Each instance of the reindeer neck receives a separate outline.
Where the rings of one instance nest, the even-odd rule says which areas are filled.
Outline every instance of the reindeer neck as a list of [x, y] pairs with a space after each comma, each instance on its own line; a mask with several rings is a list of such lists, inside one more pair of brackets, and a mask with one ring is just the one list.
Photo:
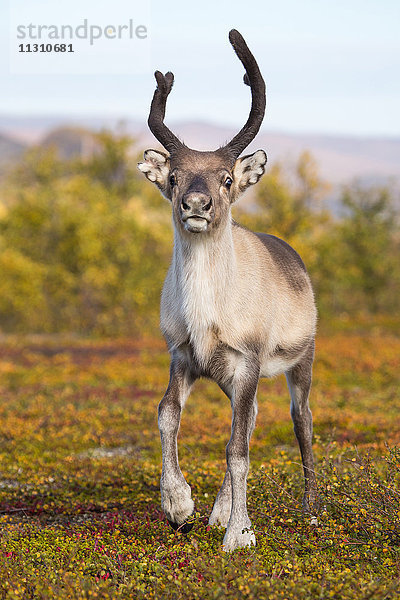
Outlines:
[[[183, 236], [175, 230], [173, 265], [177, 285], [181, 288], [187, 288], [188, 283], [199, 289], [201, 296], [213, 293], [225, 293], [224, 291], [232, 282], [236, 267], [236, 261], [231, 223], [229, 222], [225, 228], [212, 235], [192, 234], [188, 236]], [[204, 297], [201, 301], [211, 300], [211, 297]]]
[[236, 263], [231, 222], [223, 231], [218, 231], [218, 237], [211, 236], [194, 235], [184, 237], [175, 232], [175, 239], [173, 261], [172, 265], [176, 288], [181, 298], [182, 314], [199, 362], [205, 361], [213, 343], [210, 332], [220, 329], [221, 316], [225, 314], [231, 298], [236, 269]]

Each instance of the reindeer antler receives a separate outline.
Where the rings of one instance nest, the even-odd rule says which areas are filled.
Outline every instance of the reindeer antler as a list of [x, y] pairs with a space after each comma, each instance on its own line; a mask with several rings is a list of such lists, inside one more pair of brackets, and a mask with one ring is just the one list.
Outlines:
[[[229, 34], [229, 39], [237, 55], [245, 68], [244, 83], [250, 86], [252, 95], [252, 103], [250, 112], [247, 122], [236, 136], [219, 151], [226, 151], [234, 161], [254, 138], [259, 130], [265, 113], [266, 103], [265, 83], [255, 59], [239, 31], [232, 29]], [[172, 73], [168, 71], [164, 76], [160, 71], [156, 71], [155, 76], [157, 83], [152, 102], [148, 122], [149, 128], [161, 144], [171, 153], [184, 145], [170, 130], [164, 123], [166, 102], [173, 85], [174, 77]]]
[[167, 98], [172, 88], [174, 80], [174, 74], [168, 71], [164, 76], [160, 71], [156, 71], [155, 76], [157, 83], [157, 87], [155, 91], [151, 105], [148, 121], [149, 128], [161, 144], [165, 147], [167, 151], [171, 153], [184, 144], [176, 137], [164, 123], [166, 104]]
[[247, 147], [254, 138], [259, 130], [264, 117], [266, 105], [266, 91], [265, 84], [257, 63], [253, 55], [249, 49], [243, 37], [237, 30], [234, 29], [229, 32], [229, 39], [238, 57], [242, 63], [246, 72], [243, 78], [245, 84], [250, 86], [252, 95], [252, 103], [250, 113], [247, 122], [236, 136], [224, 147], [231, 155], [235, 160], [240, 154]]

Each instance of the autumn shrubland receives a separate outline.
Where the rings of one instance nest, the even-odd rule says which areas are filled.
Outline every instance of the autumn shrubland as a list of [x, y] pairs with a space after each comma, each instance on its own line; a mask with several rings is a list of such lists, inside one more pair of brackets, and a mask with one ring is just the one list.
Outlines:
[[257, 426], [252, 439], [248, 494], [249, 513], [257, 536], [257, 547], [226, 554], [221, 551], [223, 529], [209, 528], [206, 522], [223, 477], [231, 417], [229, 402], [214, 383], [198, 381], [183, 414], [179, 446], [182, 470], [191, 486], [196, 503], [193, 529], [187, 536], [171, 530], [160, 509], [159, 484], [161, 457], [156, 418], [158, 404], [168, 382], [168, 354], [157, 330], [158, 298], [169, 259], [172, 239], [168, 206], [147, 183], [136, 176], [128, 137], [101, 133], [94, 156], [62, 162], [52, 150], [33, 149], [2, 184], [0, 222], [0, 325], [2, 333], [0, 352], [0, 597], [11, 599], [94, 598], [199, 599], [208, 598], [382, 600], [400, 597], [399, 408], [400, 360], [399, 286], [400, 282], [398, 212], [391, 188], [351, 186], [341, 192], [340, 211], [333, 216], [322, 204], [325, 187], [310, 156], [304, 153], [290, 177], [276, 164], [263, 179], [249, 209], [237, 207], [236, 216], [244, 225], [280, 235], [300, 251], [310, 270], [318, 298], [320, 318], [311, 400], [315, 434], [314, 445], [318, 486], [318, 527], [312, 526], [301, 511], [302, 483], [301, 462], [290, 419], [288, 393], [284, 377], [260, 382]]

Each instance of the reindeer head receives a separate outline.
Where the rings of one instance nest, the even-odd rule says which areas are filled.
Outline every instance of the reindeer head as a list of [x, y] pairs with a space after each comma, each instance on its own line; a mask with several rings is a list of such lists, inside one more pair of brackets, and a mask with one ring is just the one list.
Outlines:
[[151, 130], [160, 143], [166, 148], [169, 154], [154, 150], [147, 150], [144, 154], [144, 161], [137, 166], [150, 181], [156, 184], [166, 198], [172, 202], [174, 220], [177, 227], [183, 232], [194, 233], [211, 232], [230, 218], [230, 206], [247, 187], [256, 183], [264, 173], [267, 158], [264, 150], [258, 150], [253, 154], [238, 158], [241, 153], [252, 141], [260, 128], [265, 112], [265, 84], [256, 61], [239, 32], [233, 29], [229, 34], [230, 42], [246, 70], [244, 77], [245, 84], [250, 86], [252, 95], [252, 106], [247, 122], [238, 134], [226, 145], [214, 151], [201, 152], [189, 148], [172, 133], [164, 123], [165, 111], [167, 98], [173, 86], [174, 76], [169, 72], [164, 75], [158, 70], [155, 74], [157, 85], [152, 102], [148, 123]]

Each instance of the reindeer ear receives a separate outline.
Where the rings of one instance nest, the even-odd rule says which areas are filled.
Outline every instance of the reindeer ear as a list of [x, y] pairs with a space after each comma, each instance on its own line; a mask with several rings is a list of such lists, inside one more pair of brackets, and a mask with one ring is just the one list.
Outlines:
[[169, 183], [168, 181], [170, 169], [170, 164], [169, 155], [159, 151], [149, 149], [144, 152], [144, 161], [139, 163], [138, 164], [138, 169], [146, 176], [149, 181], [156, 184], [166, 198], [170, 199], [169, 192]]
[[236, 194], [239, 194], [243, 192], [251, 185], [257, 183], [264, 173], [267, 160], [266, 153], [262, 150], [258, 150], [253, 154], [242, 157], [236, 160], [233, 171], [235, 190]]

